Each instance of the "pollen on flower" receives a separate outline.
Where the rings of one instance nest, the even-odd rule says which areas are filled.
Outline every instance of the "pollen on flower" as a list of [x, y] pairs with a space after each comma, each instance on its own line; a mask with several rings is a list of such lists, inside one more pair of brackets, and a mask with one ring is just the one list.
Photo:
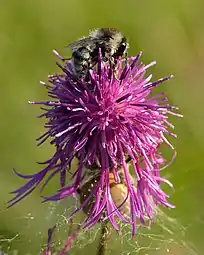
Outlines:
[[[64, 199], [69, 196], [77, 197], [78, 193], [81, 201], [79, 207], [70, 215], [70, 219], [78, 212], [82, 210], [87, 214], [86, 218], [79, 227], [89, 229], [102, 220], [108, 220], [115, 230], [119, 230], [116, 218], [132, 226], [132, 235], [136, 235], [137, 222], [138, 220], [145, 224], [146, 220], [152, 221], [155, 209], [159, 205], [171, 208], [175, 208], [167, 200], [168, 196], [161, 188], [161, 182], [173, 186], [168, 180], [160, 176], [160, 171], [169, 165], [173, 161], [167, 162], [159, 150], [162, 143], [172, 148], [175, 157], [174, 147], [166, 137], [170, 136], [177, 137], [169, 130], [174, 128], [168, 119], [169, 115], [180, 117], [182, 116], [176, 113], [177, 108], [167, 104], [168, 99], [163, 93], [152, 95], [153, 89], [173, 77], [169, 76], [152, 82], [152, 75], [146, 76], [146, 70], [155, 63], [145, 65], [140, 61], [141, 53], [136, 56], [118, 60], [117, 65], [113, 68], [103, 61], [99, 53], [97, 68], [90, 70], [90, 79], [76, 79], [70, 61], [63, 61], [63, 65], [57, 64], [63, 73], [49, 76], [48, 83], [40, 82], [48, 91], [49, 100], [42, 102], [30, 102], [31, 104], [42, 105], [43, 113], [39, 116], [46, 119], [45, 127], [48, 131], [37, 139], [39, 145], [44, 143], [48, 138], [55, 149], [54, 155], [44, 162], [45, 166], [40, 172], [30, 175], [24, 175], [14, 171], [18, 176], [27, 180], [26, 184], [12, 192], [16, 196], [8, 202], [10, 206], [15, 204], [30, 194], [37, 186], [42, 185], [41, 190], [47, 185], [52, 178], [58, 177], [61, 189], [51, 196], [43, 199], [46, 201], [54, 201]], [[74, 159], [78, 159], [78, 168], [72, 172], [71, 166]], [[86, 173], [90, 173], [90, 180], [86, 180]], [[67, 182], [67, 175], [71, 176], [71, 182]], [[59, 59], [63, 60], [62, 56], [55, 52]], [[131, 165], [131, 174], [128, 166]]]

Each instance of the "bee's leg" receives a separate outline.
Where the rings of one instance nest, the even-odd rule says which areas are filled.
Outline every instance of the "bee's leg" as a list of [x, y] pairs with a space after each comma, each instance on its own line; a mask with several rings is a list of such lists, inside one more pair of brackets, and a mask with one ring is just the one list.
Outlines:
[[114, 62], [110, 59], [108, 61], [109, 68], [110, 67], [108, 71], [109, 71], [108, 75], [109, 79], [111, 79], [113, 75], [114, 73], [115, 75], [115, 66]]
[[91, 64], [90, 60], [85, 68], [84, 66], [84, 71], [85, 81], [88, 82], [89, 82], [91, 78], [89, 70], [93, 69], [93, 64]]
[[71, 58], [61, 58], [62, 61], [66, 61], [71, 60]]
[[90, 74], [88, 70], [87, 71], [85, 75], [85, 81], [88, 82], [89, 82], [91, 77], [90, 78]]
[[129, 163], [131, 161], [131, 157], [129, 155], [126, 160], [126, 163]]
[[115, 78], [117, 75], [116, 65], [117, 63], [117, 59], [113, 58], [111, 58], [108, 60], [110, 69], [109, 70], [109, 74], [110, 80], [114, 74]]
[[65, 58], [60, 55], [56, 50], [53, 50], [53, 52], [56, 57], [62, 61], [70, 60], [72, 58]]
[[129, 53], [125, 52], [125, 57], [126, 61], [125, 59], [125, 65], [127, 65], [128, 59], [128, 54]]

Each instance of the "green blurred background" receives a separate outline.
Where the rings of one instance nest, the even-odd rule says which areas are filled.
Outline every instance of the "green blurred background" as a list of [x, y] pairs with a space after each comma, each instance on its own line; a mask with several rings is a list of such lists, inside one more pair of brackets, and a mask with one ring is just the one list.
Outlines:
[[[162, 237], [167, 240], [168, 245], [163, 245], [163, 241], [158, 241], [156, 250], [135, 249], [138, 237], [128, 245], [124, 242], [117, 251], [118, 245], [115, 240], [115, 247], [110, 254], [120, 254], [127, 249], [127, 254], [193, 254], [184, 244], [193, 244], [197, 254], [204, 254], [204, 183], [203, 161], [204, 143], [204, 87], [203, 83], [204, 63], [204, 0], [146, 0], [140, 1], [134, 0], [105, 0], [101, 1], [67, 0], [0, 0], [0, 57], [1, 101], [0, 144], [1, 148], [0, 195], [1, 206], [0, 219], [0, 245], [4, 251], [10, 254], [16, 249], [16, 254], [39, 254], [40, 246], [45, 245], [47, 228], [60, 218], [60, 213], [66, 208], [71, 209], [68, 202], [55, 205], [40, 204], [39, 190], [25, 200], [8, 210], [5, 207], [6, 201], [11, 198], [10, 192], [24, 183], [12, 171], [13, 167], [24, 173], [32, 173], [41, 169], [35, 162], [46, 160], [52, 153], [52, 149], [48, 143], [40, 148], [36, 147], [35, 138], [44, 132], [43, 125], [45, 121], [34, 118], [40, 112], [39, 107], [26, 104], [28, 100], [35, 100], [39, 101], [47, 99], [46, 90], [39, 84], [40, 80], [46, 80], [48, 74], [52, 74], [59, 70], [55, 64], [56, 59], [52, 53], [53, 48], [69, 57], [70, 52], [63, 49], [67, 44], [87, 34], [88, 30], [99, 27], [114, 27], [119, 29], [129, 38], [130, 44], [129, 55], [135, 55], [142, 49], [143, 55], [142, 60], [147, 63], [153, 60], [157, 60], [157, 66], [150, 69], [156, 78], [170, 74], [174, 74], [175, 78], [162, 86], [161, 90], [165, 91], [168, 95], [171, 103], [180, 107], [180, 112], [184, 115], [184, 119], [171, 118], [176, 127], [178, 138], [172, 141], [178, 153], [177, 157], [173, 164], [163, 173], [175, 186], [174, 190], [165, 189], [170, 195], [170, 201], [176, 205], [176, 209], [165, 212], [176, 220], [163, 220], [164, 227], [159, 230]], [[86, 245], [84, 249], [77, 248], [73, 254], [96, 254], [95, 250], [97, 243], [97, 239], [95, 242]], [[46, 190], [46, 194], [52, 194], [58, 187], [59, 183], [55, 182]], [[170, 153], [164, 148], [164, 153], [170, 158]], [[173, 240], [177, 236], [181, 244]], [[173, 227], [172, 233], [165, 234]], [[144, 239], [142, 245], [147, 246]], [[85, 236], [84, 243], [88, 242]], [[152, 230], [148, 230], [150, 235]]]

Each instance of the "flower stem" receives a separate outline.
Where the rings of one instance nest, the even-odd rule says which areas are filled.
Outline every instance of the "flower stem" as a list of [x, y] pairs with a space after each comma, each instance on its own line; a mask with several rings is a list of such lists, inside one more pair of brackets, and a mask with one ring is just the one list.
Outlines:
[[101, 224], [101, 231], [100, 238], [98, 246], [97, 253], [96, 255], [107, 255], [108, 253], [108, 244], [111, 234], [111, 230], [108, 224], [108, 222], [103, 222], [105, 223]]

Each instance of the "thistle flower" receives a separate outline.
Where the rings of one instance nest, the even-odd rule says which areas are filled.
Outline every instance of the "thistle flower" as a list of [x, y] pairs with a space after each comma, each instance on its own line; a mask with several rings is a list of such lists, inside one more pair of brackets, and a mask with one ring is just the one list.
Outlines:
[[[37, 104], [47, 107], [43, 108], [44, 112], [40, 117], [44, 117], [48, 120], [45, 126], [47, 132], [38, 139], [40, 145], [51, 137], [51, 144], [55, 146], [55, 154], [45, 162], [46, 167], [36, 174], [30, 175], [23, 175], [17, 172], [18, 176], [29, 181], [24, 186], [14, 191], [15, 197], [8, 202], [10, 206], [20, 201], [33, 191], [40, 184], [44, 188], [53, 177], [59, 175], [61, 189], [52, 196], [44, 199], [44, 201], [54, 201], [77, 195], [83, 187], [86, 174], [91, 176], [97, 174], [97, 181], [91, 183], [91, 189], [81, 201], [81, 205], [73, 213], [70, 218], [74, 216], [78, 211], [83, 210], [88, 206], [87, 217], [81, 226], [89, 229], [102, 219], [110, 221], [115, 230], [120, 231], [116, 221], [116, 216], [126, 223], [132, 225], [132, 236], [136, 234], [136, 220], [138, 219], [144, 224], [147, 219], [151, 222], [156, 206], [160, 205], [171, 208], [175, 207], [167, 201], [168, 196], [161, 190], [160, 183], [164, 182], [172, 186], [170, 182], [160, 176], [160, 171], [169, 165], [158, 151], [162, 143], [166, 143], [170, 148], [175, 150], [165, 136], [177, 136], [168, 130], [174, 126], [168, 122], [168, 115], [181, 116], [173, 112], [176, 108], [166, 103], [167, 99], [164, 94], [152, 95], [152, 90], [165, 81], [169, 80], [171, 76], [151, 82], [152, 75], [145, 77], [146, 70], [156, 62], [145, 65], [140, 61], [141, 53], [134, 57], [119, 60], [115, 68], [103, 62], [100, 53], [98, 59], [98, 65], [96, 69], [90, 71], [88, 80], [76, 79], [72, 71], [70, 61], [64, 62], [64, 66], [58, 65], [64, 73], [49, 76], [49, 84], [41, 83], [47, 88], [50, 101], [38, 102], [29, 102], [33, 104]], [[111, 192], [111, 177], [115, 184], [123, 183], [123, 194], [124, 198], [120, 206]], [[71, 170], [71, 165], [74, 158], [78, 159], [78, 167], [73, 174]], [[129, 208], [129, 215], [121, 209], [124, 204]], [[66, 181], [67, 173], [72, 175], [71, 184]], [[134, 179], [132, 178], [128, 166], [131, 165]]]

